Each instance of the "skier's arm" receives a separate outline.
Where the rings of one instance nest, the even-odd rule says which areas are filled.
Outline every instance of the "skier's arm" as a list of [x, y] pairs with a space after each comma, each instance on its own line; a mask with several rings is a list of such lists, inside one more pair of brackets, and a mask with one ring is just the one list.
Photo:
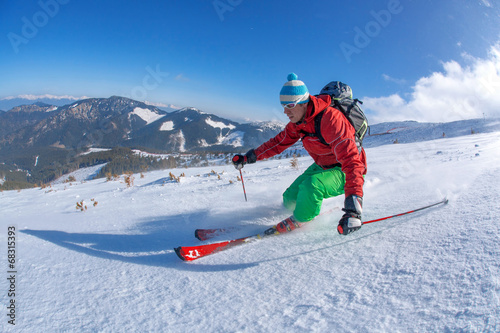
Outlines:
[[238, 154], [233, 157], [232, 162], [236, 169], [241, 169], [245, 164], [249, 164], [254, 163], [259, 160], [265, 159], [271, 157], [280, 153], [292, 145], [299, 140], [300, 136], [294, 129], [292, 123], [289, 123], [282, 132], [279, 133], [274, 137], [258, 147], [258, 148], [249, 150], [245, 155]]
[[355, 195], [361, 197], [363, 196], [363, 188], [364, 180], [363, 176], [365, 172], [365, 166], [361, 159], [361, 153], [359, 152], [355, 142], [353, 139], [343, 139], [336, 144], [332, 149], [338, 161], [341, 165], [342, 170], [346, 176], [346, 182], [344, 188], [345, 196]]
[[300, 135], [294, 128], [295, 124], [289, 123], [282, 132], [278, 133], [275, 137], [269, 140], [254, 150], [256, 160], [262, 160], [279, 154], [295, 143], [300, 139]]
[[366, 172], [365, 159], [363, 149], [359, 150], [356, 144], [351, 126], [344, 122], [338, 126], [339, 130], [337, 138], [330, 146], [346, 177], [346, 181], [344, 187], [345, 197], [343, 210], [345, 213], [339, 222], [337, 229], [340, 234], [346, 235], [361, 228], [362, 224], [361, 220], [363, 197], [363, 188], [364, 180], [363, 176]]
[[329, 112], [324, 114], [321, 125], [321, 132], [326, 140], [329, 144], [332, 152], [336, 159], [341, 165], [342, 170], [346, 176], [346, 181], [344, 189], [346, 198], [351, 195], [355, 195], [361, 197], [363, 196], [363, 188], [364, 180], [363, 176], [366, 172], [366, 167], [364, 161], [364, 150], [359, 151], [355, 141], [354, 133], [354, 129], [345, 117], [335, 117], [336, 112]]

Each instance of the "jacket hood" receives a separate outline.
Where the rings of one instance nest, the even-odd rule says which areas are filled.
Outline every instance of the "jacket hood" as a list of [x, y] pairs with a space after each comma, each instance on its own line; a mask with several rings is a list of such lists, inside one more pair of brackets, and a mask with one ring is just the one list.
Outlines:
[[309, 103], [305, 118], [305, 122], [308, 123], [312, 121], [316, 115], [322, 111], [331, 104], [331, 98], [330, 96], [325, 94], [326, 95], [321, 95], [315, 96], [311, 95], [310, 98], [310, 103]]

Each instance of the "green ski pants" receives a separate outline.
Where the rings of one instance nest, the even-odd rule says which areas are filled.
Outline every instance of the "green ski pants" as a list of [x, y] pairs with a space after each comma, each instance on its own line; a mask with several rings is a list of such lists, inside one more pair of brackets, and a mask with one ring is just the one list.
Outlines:
[[345, 175], [339, 166], [331, 169], [325, 170], [314, 162], [306, 171], [295, 180], [283, 194], [283, 202], [286, 208], [292, 210], [295, 218], [301, 222], [308, 222], [315, 218], [320, 212], [323, 199], [334, 197], [344, 193]]

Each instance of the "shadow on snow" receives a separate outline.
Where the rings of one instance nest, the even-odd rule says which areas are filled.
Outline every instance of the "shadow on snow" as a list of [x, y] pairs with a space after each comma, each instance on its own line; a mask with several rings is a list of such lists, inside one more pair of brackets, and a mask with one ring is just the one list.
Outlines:
[[[243, 269], [256, 264], [206, 265], [196, 263], [195, 265], [182, 262], [175, 253], [173, 248], [182, 245], [189, 245], [199, 243], [194, 237], [194, 229], [206, 226], [207, 220], [209, 223], [215, 218], [206, 211], [188, 214], [182, 214], [138, 223], [137, 230], [132, 230], [132, 233], [120, 234], [96, 233], [75, 233], [56, 230], [22, 230], [23, 233], [39, 238], [70, 250], [98, 258], [125, 262], [134, 264], [178, 269], [182, 270], [203, 272], [212, 271], [221, 271]], [[221, 227], [235, 221], [233, 216], [229, 215], [225, 217], [218, 216], [217, 220], [221, 221]]]

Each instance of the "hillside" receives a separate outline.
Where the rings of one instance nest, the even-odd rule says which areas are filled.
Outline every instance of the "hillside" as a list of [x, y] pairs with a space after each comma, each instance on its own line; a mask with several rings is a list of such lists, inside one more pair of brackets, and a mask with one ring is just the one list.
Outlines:
[[372, 147], [394, 143], [408, 143], [420, 141], [425, 141], [442, 138], [448, 138], [462, 136], [477, 133], [488, 133], [500, 130], [500, 118], [486, 119], [479, 118], [445, 123], [422, 123], [414, 121], [396, 122], [391, 122], [376, 124], [370, 126], [370, 134], [367, 135], [363, 143], [365, 147]]
[[117, 146], [158, 150], [165, 152], [234, 151], [235, 147], [249, 147], [255, 144], [256, 140], [268, 139], [277, 133], [284, 124], [269, 122], [242, 124], [213, 115], [194, 108], [186, 108], [172, 112], [167, 112], [145, 103], [118, 96], [107, 98], [92, 98], [78, 101], [59, 107], [42, 103], [18, 106], [0, 115], [0, 159], [9, 158], [14, 152], [26, 149], [40, 150], [52, 147], [78, 153], [90, 147], [100, 147], [111, 148]]
[[[107, 174], [119, 174], [127, 172], [139, 172], [178, 167], [210, 165], [213, 158], [228, 161], [230, 153], [245, 152], [259, 145], [275, 135], [285, 126], [279, 122], [259, 122], [242, 124], [193, 108], [188, 108], [167, 112], [144, 103], [117, 96], [106, 98], [90, 98], [62, 106], [56, 106], [39, 102], [29, 105], [18, 106], [0, 115], [0, 190], [29, 188], [49, 183], [67, 174], [82, 168], [106, 165], [95, 177], [103, 177]], [[500, 119], [473, 119], [447, 123], [420, 123], [412, 121], [373, 124], [364, 141], [364, 148], [393, 143], [406, 143], [495, 131], [500, 128]], [[88, 156], [81, 157], [88, 151], [116, 148], [111, 153], [93, 152]], [[132, 150], [139, 150], [147, 154], [138, 156]], [[294, 149], [301, 150], [298, 143]]]
[[[41, 102], [18, 106], [0, 114], [0, 178], [6, 182], [0, 185], [0, 189], [15, 189], [32, 187], [36, 184], [48, 183], [65, 174], [83, 167], [110, 162], [108, 169], [115, 163], [111, 173], [132, 172], [158, 169], [165, 166], [172, 167], [173, 162], [151, 161], [143, 158], [140, 162], [128, 160], [121, 155], [112, 160], [94, 156], [95, 164], [90, 164], [80, 158], [81, 154], [96, 148], [114, 148], [123, 147], [155, 153], [188, 153], [198, 160], [203, 159], [200, 154], [233, 152], [248, 149], [272, 137], [281, 130], [283, 124], [275, 122], [265, 122], [246, 124], [241, 124], [192, 108], [186, 108], [172, 112], [168, 112], [142, 102], [118, 96], [107, 98], [91, 98], [60, 106], [49, 105]], [[132, 159], [138, 159], [132, 154], [128, 154]]]
[[[98, 180], [53, 185], [49, 188], [2, 192], [2, 241], [6, 241], [7, 226], [15, 226], [18, 249], [16, 260], [15, 297], [1, 296], [2, 304], [16, 301], [16, 327], [6, 324], [9, 317], [3, 316], [5, 331], [97, 331], [200, 332], [304, 332], [495, 332], [500, 326], [500, 252], [498, 216], [500, 209], [495, 200], [500, 194], [497, 184], [500, 159], [500, 131], [397, 145], [391, 144], [366, 149], [370, 169], [366, 177], [363, 218], [367, 220], [411, 210], [447, 197], [451, 200], [448, 205], [399, 218], [366, 225], [359, 231], [348, 236], [339, 236], [335, 229], [343, 198], [325, 200], [323, 211], [334, 210], [294, 233], [242, 246], [189, 263], [180, 261], [172, 249], [177, 246], [197, 244], [192, 231], [199, 227], [236, 227], [236, 231], [225, 237], [235, 237], [259, 231], [289, 215], [281, 206], [281, 193], [312, 161], [307, 157], [300, 158], [298, 169], [292, 168], [288, 159], [266, 161], [246, 166], [243, 171], [248, 198], [245, 202], [238, 174], [231, 165], [147, 172], [142, 179], [137, 173], [132, 187], [126, 187], [123, 177], [115, 181]], [[88, 207], [84, 212], [76, 209], [77, 201]], [[2, 289], [7, 291], [9, 281], [3, 278]], [[169, 172], [180, 177], [178, 182], [169, 176]], [[2, 256], [2, 267], [7, 267], [6, 257]]]

